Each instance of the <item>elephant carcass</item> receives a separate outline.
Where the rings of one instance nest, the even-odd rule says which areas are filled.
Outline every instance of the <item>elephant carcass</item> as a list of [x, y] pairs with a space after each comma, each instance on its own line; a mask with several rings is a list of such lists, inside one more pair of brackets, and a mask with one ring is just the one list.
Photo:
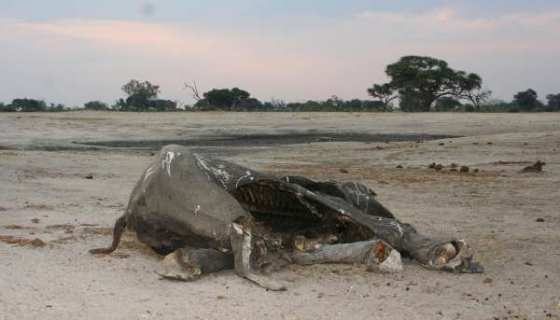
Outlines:
[[335, 181], [317, 182], [307, 178], [298, 176], [273, 177], [220, 159], [206, 158], [196, 155], [204, 171], [233, 196], [249, 212], [255, 220], [263, 222], [277, 232], [291, 234], [297, 234], [306, 231], [335, 234], [340, 242], [348, 243], [369, 240], [374, 238], [383, 240], [393, 248], [409, 256], [425, 268], [457, 272], [477, 273], [483, 271], [482, 266], [473, 260], [473, 251], [464, 240], [456, 239], [434, 238], [420, 234], [409, 224], [400, 222], [392, 213], [375, 199], [376, 194], [365, 185], [355, 182], [339, 183]]
[[238, 274], [270, 289], [279, 289], [283, 287], [260, 276], [258, 271], [273, 264], [292, 263], [307, 264], [329, 262], [365, 263], [375, 270], [385, 262], [393, 261], [399, 250], [427, 268], [464, 272], [481, 272], [481, 267], [473, 261], [471, 251], [464, 241], [454, 239], [436, 240], [418, 233], [411, 225], [402, 223], [375, 199], [375, 193], [360, 183], [317, 182], [303, 177], [289, 176], [280, 178], [268, 175], [222, 160], [209, 158], [181, 146], [171, 145], [163, 148], [157, 158], [145, 171], [133, 190], [125, 214], [115, 222], [113, 242], [109, 248], [93, 249], [91, 253], [109, 253], [117, 248], [123, 230], [127, 227], [136, 232], [138, 239], [151, 247], [160, 254], [172, 254], [163, 261], [191, 270], [187, 277], [177, 270], [177, 278], [194, 278], [201, 273], [234, 267]]

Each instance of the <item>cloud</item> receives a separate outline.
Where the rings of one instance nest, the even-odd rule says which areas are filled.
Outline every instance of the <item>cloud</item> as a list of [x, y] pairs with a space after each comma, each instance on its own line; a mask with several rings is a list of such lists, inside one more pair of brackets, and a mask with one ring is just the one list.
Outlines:
[[499, 52], [508, 52], [513, 49], [529, 49], [540, 50], [545, 49], [541, 45], [558, 50], [560, 43], [556, 41], [548, 41], [557, 36], [560, 29], [560, 12], [530, 13], [517, 13], [498, 16], [491, 18], [469, 18], [461, 16], [457, 11], [449, 8], [440, 9], [416, 14], [409, 13], [363, 12], [355, 17], [371, 30], [379, 29], [387, 31], [391, 38], [401, 40], [408, 40], [411, 44], [419, 47], [436, 45], [441, 51], [447, 48], [455, 52], [458, 47], [465, 54], [472, 55], [473, 51], [478, 53], [490, 50], [494, 53]]
[[[261, 92], [268, 92], [258, 83], [268, 85], [270, 94], [263, 98], [270, 98], [280, 83], [290, 84], [297, 73], [309, 74], [320, 63], [325, 69], [327, 62], [320, 56], [302, 55], [294, 48], [259, 34], [241, 34], [227, 31], [215, 32], [183, 25], [163, 24], [153, 24], [125, 21], [89, 20], [66, 20], [62, 21], [37, 23], [23, 22], [12, 24], [8, 30], [0, 35], [2, 39], [9, 38], [17, 42], [28, 54], [48, 57], [48, 64], [61, 65], [71, 61], [78, 70], [88, 69], [87, 76], [98, 78], [105, 78], [119, 79], [120, 84], [132, 77], [141, 77], [161, 84], [165, 90], [166, 84], [176, 88], [172, 94], [179, 97], [187, 93], [177, 91], [184, 81], [196, 80], [214, 86], [228, 86], [261, 87]], [[103, 70], [111, 69], [110, 74], [100, 74], [89, 68], [88, 63], [107, 66]], [[33, 66], [39, 69], [49, 67], [45, 66]], [[45, 59], [39, 59], [46, 63]]]
[[560, 53], [560, 12], [517, 13], [487, 18], [467, 18], [449, 7], [420, 13], [404, 13], [369, 11], [343, 18], [284, 19], [257, 26], [241, 24], [235, 28], [217, 28], [209, 25], [178, 23], [151, 23], [117, 20], [62, 20], [38, 22], [0, 20], [0, 40], [5, 46], [0, 55], [7, 68], [0, 75], [0, 101], [22, 96], [41, 97], [50, 101], [77, 104], [92, 99], [114, 100], [120, 96], [119, 87], [130, 78], [149, 80], [162, 86], [164, 97], [186, 100], [189, 94], [181, 88], [184, 81], [197, 80], [203, 88], [241, 86], [261, 99], [280, 98], [293, 100], [326, 98], [333, 93], [345, 98], [365, 97], [365, 88], [375, 82], [385, 81], [383, 71], [386, 64], [396, 61], [401, 55], [414, 54], [430, 55], [447, 59], [454, 68], [480, 73], [488, 86], [500, 96], [509, 97], [517, 90], [533, 87], [545, 94], [560, 89], [553, 87], [559, 68], [556, 58]]

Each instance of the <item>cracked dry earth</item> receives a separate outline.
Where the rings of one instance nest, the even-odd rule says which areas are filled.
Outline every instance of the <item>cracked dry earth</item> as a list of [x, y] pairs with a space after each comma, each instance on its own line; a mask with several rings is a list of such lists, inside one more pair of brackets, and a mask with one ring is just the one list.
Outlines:
[[[68, 112], [56, 114], [0, 114], [0, 319], [410, 319], [560, 319], [560, 114], [469, 114], [185, 113], [142, 114], [91, 112]], [[253, 168], [277, 174], [299, 174], [318, 179], [359, 180], [377, 191], [378, 199], [400, 218], [428, 234], [452, 235], [469, 240], [487, 271], [483, 274], [447, 274], [427, 270], [406, 261], [403, 273], [387, 275], [366, 272], [362, 266], [335, 265], [293, 266], [273, 275], [289, 284], [286, 292], [266, 292], [228, 271], [214, 274], [190, 283], [162, 281], [155, 274], [160, 258], [127, 234], [119, 249], [109, 256], [97, 257], [88, 254], [87, 249], [109, 244], [113, 221], [123, 212], [130, 192], [155, 151], [136, 142], [135, 148], [119, 147], [84, 148], [82, 142], [158, 139], [199, 139], [229, 135], [310, 134], [331, 137], [344, 133], [420, 135], [410, 141], [337, 141], [329, 138], [285, 143], [196, 146], [202, 150]], [[539, 160], [546, 162], [542, 172], [520, 173], [521, 169]], [[419, 136], [430, 134], [457, 136], [429, 141]]]

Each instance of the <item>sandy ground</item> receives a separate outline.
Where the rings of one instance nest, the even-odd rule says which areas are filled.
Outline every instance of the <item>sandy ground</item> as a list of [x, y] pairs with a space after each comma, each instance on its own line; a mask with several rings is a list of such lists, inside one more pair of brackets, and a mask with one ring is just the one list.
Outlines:
[[[560, 319], [560, 114], [355, 114], [187, 113], [145, 114], [86, 112], [53, 114], [0, 114], [0, 319], [403, 319]], [[378, 193], [379, 200], [404, 221], [411, 223], [424, 233], [456, 236], [469, 240], [486, 269], [485, 274], [459, 275], [429, 271], [409, 262], [402, 273], [393, 275], [369, 273], [359, 266], [329, 265], [306, 267], [293, 266], [273, 276], [289, 283], [287, 292], [267, 292], [236, 276], [230, 271], [214, 274], [192, 283], [161, 281], [155, 274], [160, 258], [151, 254], [129, 234], [120, 249], [110, 256], [95, 257], [86, 253], [87, 249], [109, 243], [112, 223], [124, 210], [130, 191], [151, 157], [151, 150], [73, 150], [73, 141], [164, 139], [191, 139], [228, 134], [285, 134], [289, 133], [386, 133], [444, 134], [463, 137], [421, 142], [328, 142], [250, 147], [221, 146], [210, 150], [245, 165], [274, 173], [302, 174], [319, 179], [358, 180], [367, 184]], [[542, 159], [547, 163], [542, 173], [519, 173], [520, 168]], [[479, 169], [477, 173], [462, 174], [448, 170], [452, 163]], [[431, 162], [441, 163], [447, 167], [440, 172], [427, 168]]]

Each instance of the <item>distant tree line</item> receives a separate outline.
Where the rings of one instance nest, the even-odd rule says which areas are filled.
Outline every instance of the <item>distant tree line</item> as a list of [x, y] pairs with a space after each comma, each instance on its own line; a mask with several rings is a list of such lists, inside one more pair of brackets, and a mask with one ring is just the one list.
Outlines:
[[[127, 98], [120, 98], [111, 106], [101, 101], [94, 100], [84, 104], [84, 109], [100, 111], [106, 110], [117, 111], [245, 111], [310, 112], [316, 111], [339, 112], [349, 111], [356, 112], [387, 112], [399, 110], [405, 112], [426, 112], [430, 111], [443, 112], [459, 111], [464, 112], [521, 112], [560, 111], [560, 93], [546, 95], [547, 103], [540, 102], [536, 90], [530, 89], [516, 93], [510, 102], [491, 99], [491, 91], [483, 89], [481, 77], [477, 74], [451, 68], [446, 61], [432, 57], [420, 56], [404, 56], [394, 63], [387, 65], [385, 72], [389, 80], [385, 83], [374, 84], [366, 91], [373, 100], [352, 99], [347, 101], [334, 96], [324, 100], [310, 100], [303, 102], [285, 102], [278, 100], [263, 102], [254, 97], [247, 91], [236, 87], [230, 88], [214, 88], [200, 95], [196, 83], [185, 84], [185, 88], [190, 90], [196, 103], [179, 108], [176, 101], [159, 98], [160, 87], [147, 81], [131, 80], [121, 87]], [[0, 103], [0, 112], [36, 112], [76, 110], [76, 108], [67, 108], [61, 104], [48, 104], [41, 100], [24, 98], [14, 100], [9, 104]]]
[[230, 89], [213, 89], [203, 94], [203, 98], [199, 99], [192, 107], [192, 111], [209, 111], [213, 110], [226, 111], [259, 111], [263, 112], [267, 111], [282, 112], [311, 112], [315, 111], [332, 112], [342, 112], [346, 111], [361, 112], [366, 112], [371, 111], [375, 112], [386, 111], [391, 111], [391, 107], [384, 103], [377, 101], [355, 99], [349, 100], [344, 100], [334, 96], [328, 99], [319, 101], [314, 100], [310, 100], [303, 102], [293, 102], [287, 103], [277, 100], [262, 102], [257, 99], [250, 96], [249, 92], [238, 88]]
[[0, 112], [59, 112], [69, 110], [62, 104], [48, 104], [43, 100], [32, 99], [26, 98], [19, 98], [17, 99], [13, 99], [11, 103], [7, 104], [0, 102]]

